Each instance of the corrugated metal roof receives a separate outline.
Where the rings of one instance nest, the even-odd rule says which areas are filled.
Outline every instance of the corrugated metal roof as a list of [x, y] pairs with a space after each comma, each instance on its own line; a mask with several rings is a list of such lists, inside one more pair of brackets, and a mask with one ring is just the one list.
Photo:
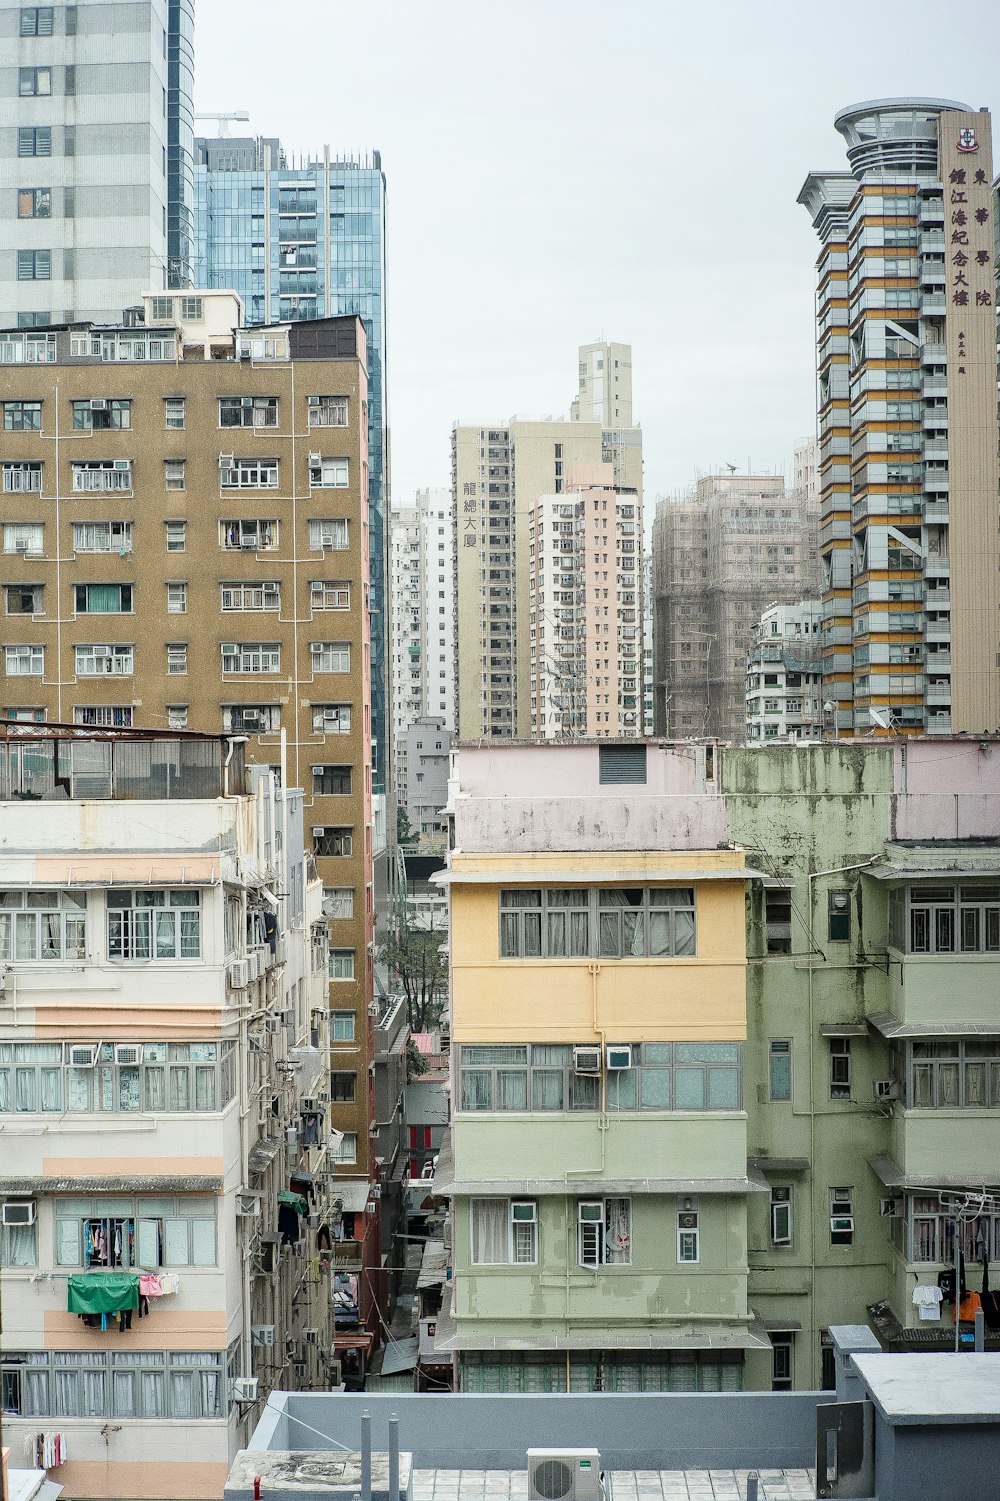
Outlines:
[[332, 1199], [340, 1202], [343, 1211], [352, 1213], [363, 1212], [370, 1196], [370, 1184], [368, 1179], [358, 1180], [333, 1178], [330, 1182], [330, 1194]]

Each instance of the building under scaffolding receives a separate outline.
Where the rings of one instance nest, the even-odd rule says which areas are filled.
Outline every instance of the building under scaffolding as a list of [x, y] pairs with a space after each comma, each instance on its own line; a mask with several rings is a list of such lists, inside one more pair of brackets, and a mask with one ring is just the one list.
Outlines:
[[[669, 738], [706, 737], [742, 741], [745, 734], [745, 686], [748, 648], [763, 611], [775, 603], [790, 603], [815, 594], [819, 585], [818, 512], [814, 485], [804, 482], [787, 492], [782, 475], [728, 474], [703, 476], [689, 495], [659, 501], [653, 529], [653, 568], [655, 733]], [[806, 472], [801, 449], [796, 456], [797, 475]]]

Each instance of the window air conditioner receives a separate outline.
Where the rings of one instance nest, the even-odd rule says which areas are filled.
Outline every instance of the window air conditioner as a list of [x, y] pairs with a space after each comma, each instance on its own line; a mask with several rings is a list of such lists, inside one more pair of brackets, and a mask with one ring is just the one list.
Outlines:
[[109, 403], [107, 399], [101, 399], [95, 398], [90, 401], [90, 407], [92, 411], [103, 411], [108, 410]]
[[630, 1044], [615, 1045], [609, 1044], [606, 1051], [606, 1065], [609, 1071], [619, 1071], [633, 1068], [632, 1048]]
[[879, 1199], [879, 1214], [883, 1217], [901, 1217], [904, 1213], [904, 1199], [900, 1197], [889, 1197]]
[[238, 1218], [258, 1218], [261, 1214], [261, 1195], [255, 1191], [247, 1190], [240, 1190], [236, 1197], [236, 1213]]
[[131, 460], [127, 459], [117, 459], [113, 461], [113, 466], [116, 471], [128, 471], [131, 466]]
[[251, 1325], [251, 1342], [253, 1346], [262, 1347], [272, 1347], [275, 1342], [275, 1326], [270, 1324]]
[[266, 1029], [269, 1034], [276, 1035], [281, 1031], [281, 1018], [275, 1015], [271, 1015], [266, 1018]]
[[528, 1449], [527, 1456], [529, 1501], [601, 1501], [602, 1495], [600, 1453], [595, 1449], [565, 1450], [555, 1449]]
[[890, 1102], [899, 1099], [899, 1087], [897, 1081], [893, 1079], [882, 1079], [873, 1081], [873, 1092], [875, 1100], [879, 1102]]
[[308, 462], [310, 466], [319, 466], [322, 462], [322, 457], [320, 453], [310, 453], [308, 457]]
[[15, 552], [21, 554], [25, 554], [29, 551], [30, 543], [28, 539], [19, 538], [15, 540]]
[[599, 1045], [573, 1046], [573, 1069], [576, 1074], [599, 1074], [601, 1070], [601, 1050]]
[[310, 769], [314, 776], [323, 774], [325, 768], [321, 765], [313, 765]]
[[314, 838], [322, 838], [325, 833], [325, 826], [313, 826], [311, 829], [311, 833]]
[[115, 1063], [121, 1066], [136, 1066], [142, 1062], [142, 1044], [114, 1044]]
[[234, 462], [234, 454], [220, 454], [219, 459], [219, 468], [228, 468], [233, 466]]
[[315, 1346], [319, 1344], [319, 1330], [316, 1328], [308, 1328], [303, 1331], [303, 1339], [305, 1344]]
[[371, 1000], [368, 1005], [368, 1014], [372, 1017], [377, 1017], [379, 1013], [379, 1004], [377, 1000]]
[[2, 1207], [2, 1225], [7, 1226], [29, 1226], [35, 1224], [35, 1201], [6, 1201]]
[[84, 1045], [69, 1045], [69, 1065], [75, 1067], [92, 1067], [96, 1065], [99, 1049], [99, 1044], [88, 1044]]
[[251, 1403], [257, 1401], [258, 1383], [258, 1378], [242, 1376], [233, 1379], [233, 1396], [235, 1401]]

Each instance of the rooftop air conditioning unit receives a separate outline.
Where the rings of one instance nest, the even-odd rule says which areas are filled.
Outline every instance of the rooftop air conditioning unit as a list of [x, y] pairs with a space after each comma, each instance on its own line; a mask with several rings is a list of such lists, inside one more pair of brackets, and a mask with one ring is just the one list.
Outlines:
[[142, 1044], [126, 1044], [116, 1043], [114, 1051], [115, 1063], [121, 1066], [135, 1066], [140, 1064], [142, 1060]]
[[876, 1102], [890, 1102], [899, 1099], [899, 1087], [897, 1081], [893, 1079], [882, 1079], [873, 1081], [873, 1092]]
[[573, 1069], [576, 1074], [599, 1074], [601, 1070], [601, 1049], [599, 1045], [573, 1046]]
[[6, 1201], [2, 1207], [2, 1225], [7, 1226], [29, 1226], [35, 1224], [35, 1202], [30, 1201]]
[[256, 1403], [258, 1390], [258, 1378], [242, 1376], [234, 1378], [232, 1385], [233, 1391], [233, 1397], [236, 1402]]
[[564, 1450], [558, 1449], [528, 1449], [527, 1456], [529, 1501], [602, 1501], [601, 1467], [599, 1450], [594, 1449]]
[[237, 1193], [236, 1202], [236, 1213], [238, 1218], [258, 1218], [261, 1214], [261, 1194], [251, 1190], [241, 1190]]
[[628, 1044], [613, 1045], [609, 1044], [606, 1050], [606, 1065], [609, 1071], [616, 1071], [627, 1070], [633, 1068], [632, 1046]]
[[92, 1067], [96, 1065], [99, 1049], [99, 1044], [75, 1044], [69, 1046], [69, 1064], [73, 1067]]
[[275, 1326], [270, 1324], [251, 1325], [251, 1342], [253, 1346], [262, 1347], [272, 1347], [275, 1342]]

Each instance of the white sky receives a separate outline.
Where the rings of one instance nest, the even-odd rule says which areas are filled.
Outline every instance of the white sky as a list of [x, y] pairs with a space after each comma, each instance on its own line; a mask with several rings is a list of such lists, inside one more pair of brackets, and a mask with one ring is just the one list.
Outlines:
[[[910, 94], [947, 97], [998, 110], [999, 0], [636, 0], [295, 0], [196, 0], [196, 110], [250, 110], [251, 122], [232, 131], [279, 136], [287, 151], [380, 149], [388, 187], [389, 384], [393, 498], [404, 503], [418, 486], [449, 484], [449, 434], [454, 418], [501, 419], [517, 413], [565, 413], [576, 388], [576, 345], [602, 336], [632, 343], [635, 415], [644, 428], [646, 505], [727, 461], [760, 469], [789, 467], [794, 442], [814, 429], [813, 265], [818, 246], [806, 212], [794, 201], [808, 170], [847, 166], [833, 114], [860, 99]], [[849, 46], [836, 47], [835, 23], [853, 35]]]

